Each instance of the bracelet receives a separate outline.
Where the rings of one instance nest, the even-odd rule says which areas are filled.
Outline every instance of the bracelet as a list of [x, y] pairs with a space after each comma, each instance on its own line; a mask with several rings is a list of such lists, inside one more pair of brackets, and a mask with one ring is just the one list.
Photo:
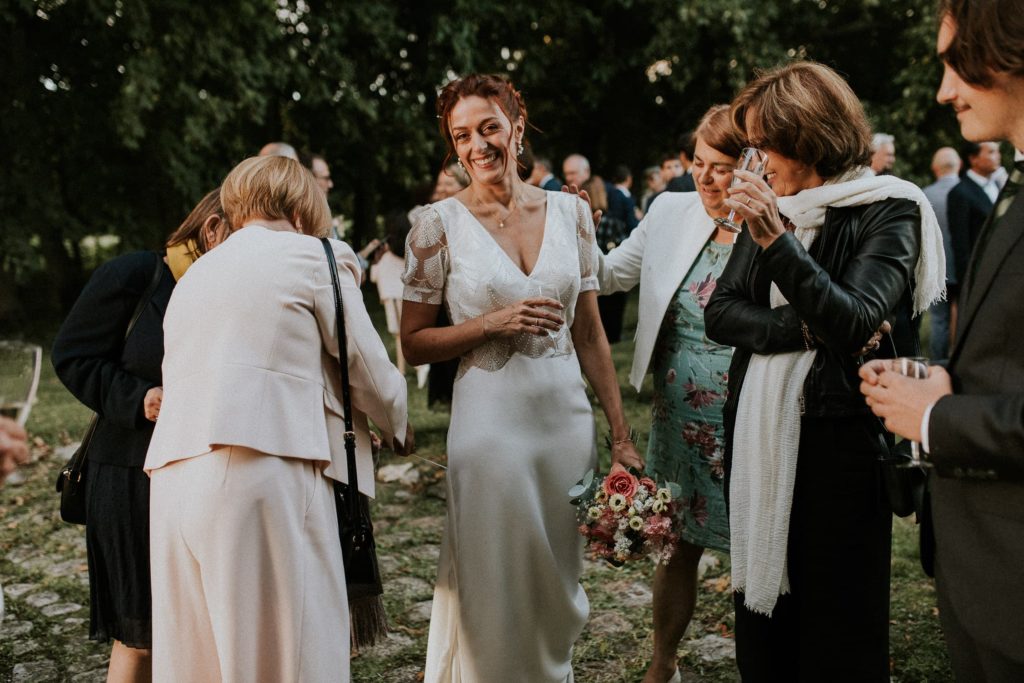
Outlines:
[[631, 425], [628, 434], [625, 438], [614, 440], [610, 430], [605, 437], [605, 442], [609, 449], [616, 445], [624, 443], [635, 443], [638, 436], [638, 434], [635, 429]]
[[806, 323], [801, 320], [800, 327], [805, 349], [809, 351], [813, 350], [817, 345]]

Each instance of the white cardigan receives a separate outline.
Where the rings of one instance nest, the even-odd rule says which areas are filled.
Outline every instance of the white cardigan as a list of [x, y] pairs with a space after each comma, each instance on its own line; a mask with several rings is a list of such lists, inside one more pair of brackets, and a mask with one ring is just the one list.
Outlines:
[[662, 192], [652, 203], [646, 216], [629, 237], [607, 255], [602, 255], [598, 275], [602, 294], [630, 290], [640, 283], [638, 324], [636, 329], [634, 357], [629, 381], [639, 391], [648, 368], [663, 319], [673, 296], [716, 228], [712, 219], [706, 212], [697, 192]]

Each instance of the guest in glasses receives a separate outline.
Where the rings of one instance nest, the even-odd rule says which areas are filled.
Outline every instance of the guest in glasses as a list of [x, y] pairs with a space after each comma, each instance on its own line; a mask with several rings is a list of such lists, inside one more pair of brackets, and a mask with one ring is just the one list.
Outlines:
[[603, 294], [640, 287], [639, 315], [630, 381], [638, 392], [648, 370], [653, 374], [652, 424], [647, 456], [647, 475], [659, 482], [674, 482], [682, 486], [681, 543], [668, 565], [660, 565], [655, 572], [653, 598], [654, 628], [654, 656], [643, 683], [678, 683], [677, 648], [695, 609], [697, 590], [697, 565], [705, 547], [729, 552], [728, 520], [722, 486], [724, 441], [722, 414], [732, 349], [707, 339], [704, 328], [704, 309], [731, 254], [736, 234], [716, 225], [713, 219], [729, 214], [725, 202], [744, 140], [733, 125], [728, 105], [716, 105], [705, 114], [697, 128], [692, 170], [697, 192], [660, 194], [637, 229], [618, 247], [602, 257], [599, 275]]

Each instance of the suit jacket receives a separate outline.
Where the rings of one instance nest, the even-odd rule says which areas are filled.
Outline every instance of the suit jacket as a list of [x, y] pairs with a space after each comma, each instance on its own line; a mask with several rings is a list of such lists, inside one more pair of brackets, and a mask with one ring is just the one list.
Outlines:
[[[335, 309], [331, 281], [322, 244], [313, 237], [251, 225], [234, 233], [226, 242], [197, 261], [179, 282], [165, 314], [164, 400], [144, 467], [150, 471], [177, 460], [199, 456], [218, 446], [241, 445], [272, 455], [326, 462], [325, 475], [347, 482]], [[392, 363], [365, 309], [359, 285], [361, 275], [353, 250], [342, 242], [332, 241], [342, 286], [360, 491], [373, 496], [374, 477], [367, 417], [376, 424], [386, 442], [405, 436], [407, 416], [406, 383]]]
[[695, 182], [691, 173], [685, 173], [670, 180], [665, 189], [670, 192], [689, 192], [696, 191]]
[[606, 182], [605, 185], [608, 201], [608, 215], [621, 220], [626, 226], [627, 230], [627, 234], [637, 227], [639, 221], [636, 215], [635, 206], [635, 201], [621, 191], [613, 184]]
[[993, 208], [993, 204], [983, 189], [976, 182], [965, 176], [947, 195], [947, 217], [954, 259], [955, 282], [962, 283], [973, 247], [982, 227]]
[[1024, 350], [1016, 336], [1024, 326], [1024, 307], [1019, 303], [1024, 286], [1024, 202], [1019, 195], [992, 232], [982, 237], [981, 250], [962, 290], [956, 340], [948, 366], [955, 394], [941, 398], [932, 409], [928, 426], [929, 456], [935, 467], [930, 480], [936, 542], [936, 573], [939, 589], [945, 591], [958, 619], [973, 637], [1017, 662], [1024, 661], [1024, 592], [1021, 588], [1021, 573], [1024, 566]]
[[696, 193], [661, 193], [651, 205], [648, 213], [628, 239], [609, 253], [600, 257], [598, 276], [603, 294], [629, 290], [640, 283], [639, 312], [635, 336], [635, 348], [630, 383], [639, 391], [650, 364], [653, 351], [666, 311], [682, 281], [715, 230], [715, 226]]
[[948, 285], [957, 283], [955, 268], [951, 266], [956, 263], [949, 226], [947, 208], [947, 199], [950, 192], [959, 182], [959, 178], [954, 173], [940, 178], [933, 183], [924, 187], [923, 192], [934, 210], [937, 218], [942, 235], [947, 267], [947, 273], [946, 280]]
[[562, 188], [562, 181], [552, 175], [541, 184], [541, 189], [548, 191], [560, 192]]
[[[142, 467], [154, 426], [143, 414], [143, 400], [149, 389], [161, 385], [161, 364], [163, 357], [163, 316], [175, 284], [171, 273], [156, 252], [135, 252], [115, 258], [101, 265], [92, 275], [58, 332], [52, 350], [52, 362], [59, 378], [76, 398], [96, 412], [99, 418], [88, 452], [89, 461], [132, 467]], [[125, 332], [141, 296], [150, 284], [158, 264], [162, 271], [159, 283], [142, 310], [130, 336], [125, 340]]]

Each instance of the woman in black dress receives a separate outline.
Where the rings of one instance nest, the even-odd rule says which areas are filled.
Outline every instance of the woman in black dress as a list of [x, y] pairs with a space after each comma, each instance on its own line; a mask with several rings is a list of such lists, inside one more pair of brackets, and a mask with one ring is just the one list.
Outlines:
[[[166, 255], [148, 251], [125, 254], [100, 266], [91, 277], [57, 334], [51, 358], [58, 376], [72, 394], [100, 416], [88, 452], [88, 474], [86, 480], [86, 535], [90, 585], [90, 639], [102, 642], [114, 640], [108, 672], [108, 681], [146, 681], [150, 680], [151, 606], [149, 554], [149, 480], [142, 468], [160, 405], [163, 347], [163, 315], [176, 282], [191, 262], [223, 240], [228, 232], [217, 189], [206, 196], [168, 240]], [[138, 316], [129, 336], [125, 335], [137, 310]]]

